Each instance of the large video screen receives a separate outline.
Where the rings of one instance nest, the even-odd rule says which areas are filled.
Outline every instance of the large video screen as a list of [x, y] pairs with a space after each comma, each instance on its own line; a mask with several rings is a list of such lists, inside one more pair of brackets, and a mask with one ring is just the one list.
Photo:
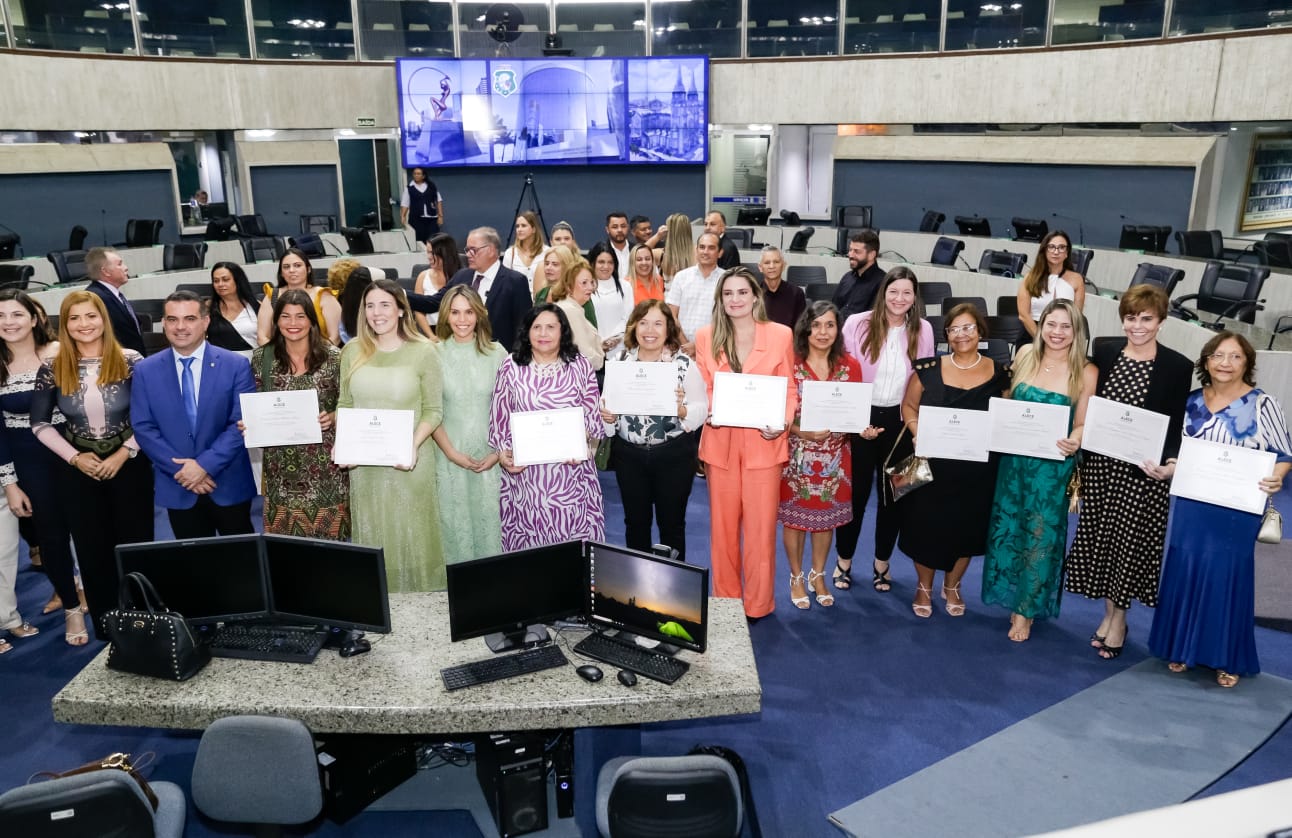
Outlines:
[[396, 69], [402, 132], [402, 157], [405, 168], [457, 166], [623, 164], [700, 164], [708, 162], [708, 58], [703, 56], [658, 58], [398, 59]]

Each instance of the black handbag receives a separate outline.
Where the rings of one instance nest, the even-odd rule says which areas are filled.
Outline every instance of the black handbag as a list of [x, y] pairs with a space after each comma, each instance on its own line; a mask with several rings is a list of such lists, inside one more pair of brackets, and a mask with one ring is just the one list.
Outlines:
[[[183, 616], [168, 611], [149, 580], [142, 573], [132, 572], [122, 579], [119, 594], [119, 607], [103, 615], [104, 631], [110, 643], [107, 664], [110, 669], [183, 682], [199, 671], [210, 661], [210, 649], [196, 641]], [[142, 600], [141, 607], [133, 595], [137, 590]]]

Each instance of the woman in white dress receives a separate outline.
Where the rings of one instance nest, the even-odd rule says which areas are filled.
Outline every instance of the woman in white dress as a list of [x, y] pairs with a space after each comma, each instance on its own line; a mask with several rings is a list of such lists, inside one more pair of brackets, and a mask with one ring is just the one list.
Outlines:
[[503, 252], [501, 259], [503, 266], [524, 274], [533, 287], [536, 274], [542, 266], [542, 258], [547, 249], [543, 233], [537, 215], [532, 211], [526, 211], [516, 218], [514, 243]]
[[1019, 337], [1018, 346], [1030, 345], [1036, 335], [1040, 315], [1048, 303], [1056, 298], [1072, 301], [1079, 312], [1084, 310], [1085, 278], [1073, 268], [1071, 257], [1071, 240], [1063, 230], [1055, 230], [1043, 238], [1032, 266], [1024, 281], [1020, 284], [1017, 294], [1018, 315], [1024, 327], [1024, 331]]

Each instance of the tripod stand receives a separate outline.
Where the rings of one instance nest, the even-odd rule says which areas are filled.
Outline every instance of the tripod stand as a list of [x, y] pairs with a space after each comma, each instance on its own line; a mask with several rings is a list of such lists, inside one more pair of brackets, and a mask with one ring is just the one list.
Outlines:
[[514, 220], [520, 216], [523, 207], [526, 207], [526, 195], [530, 197], [531, 202], [530, 206], [538, 218], [544, 239], [546, 242], [548, 234], [539, 199], [532, 173], [526, 173], [524, 177], [524, 183], [518, 200], [517, 207], [512, 216], [513, 222], [510, 228], [506, 243], [506, 249], [511, 247], [515, 233], [515, 225]]

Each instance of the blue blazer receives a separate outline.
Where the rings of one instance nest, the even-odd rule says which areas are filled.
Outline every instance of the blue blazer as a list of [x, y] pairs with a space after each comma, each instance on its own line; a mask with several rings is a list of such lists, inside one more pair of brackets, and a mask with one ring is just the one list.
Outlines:
[[131, 394], [131, 419], [136, 440], [153, 463], [157, 504], [168, 509], [193, 508], [198, 496], [180, 486], [173, 476], [181, 468], [171, 458], [194, 458], [208, 473], [217, 486], [210, 496], [217, 505], [228, 506], [254, 498], [256, 488], [243, 438], [237, 426], [241, 418], [239, 394], [256, 392], [250, 364], [241, 356], [207, 343], [199, 388], [197, 433], [191, 434], [182, 402], [173, 349], [168, 349], [142, 360], [134, 366]]

